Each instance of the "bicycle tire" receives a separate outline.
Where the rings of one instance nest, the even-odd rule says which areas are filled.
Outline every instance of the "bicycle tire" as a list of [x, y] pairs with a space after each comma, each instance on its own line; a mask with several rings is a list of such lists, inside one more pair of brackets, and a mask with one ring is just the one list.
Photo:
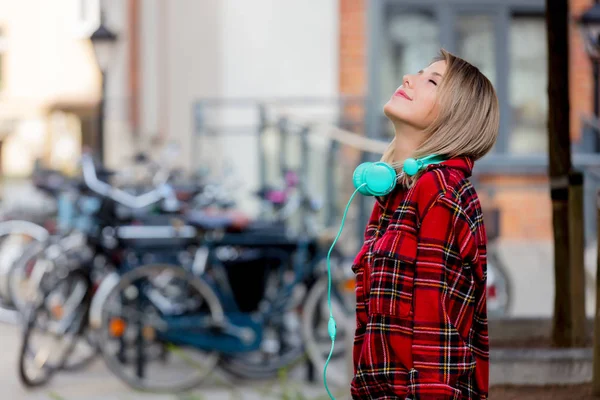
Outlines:
[[[12, 235], [25, 235], [37, 242], [44, 242], [49, 238], [50, 234], [44, 227], [29, 221], [21, 220], [0, 221], [0, 244]], [[0, 302], [7, 306], [12, 306], [9, 299], [8, 278], [8, 274], [12, 266], [12, 262], [0, 263]]]
[[18, 313], [22, 315], [28, 310], [28, 303], [19, 296], [20, 287], [20, 282], [17, 275], [20, 271], [25, 269], [27, 265], [32, 259], [37, 257], [44, 252], [46, 245], [40, 242], [34, 242], [27, 245], [22, 254], [12, 265], [7, 275], [8, 299]]
[[[302, 335], [304, 339], [307, 355], [315, 370], [322, 376], [328, 354], [331, 344], [327, 335], [326, 349], [318, 343], [315, 337], [315, 331], [313, 322], [317, 311], [317, 307], [321, 306], [327, 299], [328, 281], [328, 277], [324, 276], [313, 285], [307, 294], [304, 303], [302, 318]], [[342, 340], [340, 336], [336, 337], [333, 357], [344, 355], [348, 356], [352, 354], [345, 351], [349, 338], [353, 338], [353, 324], [354, 309], [347, 310], [351, 314], [345, 318], [338, 313], [334, 312], [338, 334], [346, 330], [347, 337]], [[340, 369], [328, 368], [327, 373], [327, 379], [328, 383], [340, 387], [349, 385], [351, 378], [345, 371], [339, 372]], [[325, 325], [324, 329], [325, 335], [327, 332], [327, 328]], [[334, 300], [334, 296], [332, 296], [332, 304]]]
[[505, 299], [499, 310], [491, 310], [488, 303], [488, 318], [497, 318], [507, 316], [510, 312], [513, 301], [513, 292], [512, 283], [506, 267], [501, 261], [500, 257], [495, 249], [491, 248], [487, 256], [488, 261], [487, 263], [488, 275], [491, 268], [494, 268], [494, 273], [498, 275], [497, 279], [500, 284], [498, 285]]
[[[24, 385], [31, 388], [41, 386], [47, 383], [57, 371], [61, 370], [72, 353], [76, 343], [76, 339], [69, 342], [64, 351], [58, 358], [58, 362], [54, 365], [50, 364], [41, 366], [45, 371], [44, 377], [37, 379], [33, 379], [27, 374], [25, 365], [29, 352], [29, 347], [32, 334], [41, 312], [45, 311], [44, 309], [46, 300], [53, 291], [48, 291], [44, 296], [42, 301], [32, 307], [27, 314], [25, 326], [19, 354], [19, 378]], [[67, 329], [74, 334], [75, 338], [80, 335], [86, 318], [87, 310], [87, 303], [89, 303], [89, 290], [86, 290], [86, 294], [80, 304], [76, 307], [75, 312], [83, 314], [79, 317], [75, 317], [75, 323]], [[64, 278], [58, 280], [54, 288], [59, 287], [62, 282], [66, 282], [71, 280], [80, 279], [89, 287], [89, 281], [85, 275], [80, 271], [74, 271]]]
[[[9, 276], [9, 288], [10, 298], [17, 312], [18, 312], [22, 317], [31, 305], [17, 295], [19, 280], [17, 274], [22, 269], [26, 268], [27, 263], [33, 258], [38, 256], [44, 252], [47, 247], [44, 243], [38, 242], [32, 242], [26, 249], [22, 256], [14, 263]], [[62, 366], [62, 371], [78, 371], [90, 364], [95, 359], [98, 354], [98, 350], [97, 346], [86, 332], [81, 332], [81, 336], [85, 336], [85, 339], [92, 351], [83, 357], [77, 358], [69, 358], [66, 363]], [[89, 304], [91, 300], [90, 294], [87, 294], [85, 300], [87, 303], [83, 330], [87, 325], [87, 316]], [[92, 284], [88, 281], [88, 288]]]
[[221, 323], [224, 319], [223, 309], [216, 295], [213, 291], [204, 281], [197, 277], [189, 274], [189, 272], [180, 267], [171, 265], [161, 264], [155, 264], [138, 267], [124, 274], [116, 285], [109, 292], [102, 307], [102, 322], [100, 327], [98, 344], [100, 352], [107, 367], [113, 373], [123, 382], [134, 389], [145, 392], [153, 392], [157, 393], [166, 392], [182, 392], [190, 390], [196, 387], [201, 383], [214, 371], [214, 367], [219, 363], [220, 354], [214, 352], [209, 355], [214, 358], [208, 361], [213, 364], [209, 369], [209, 373], [195, 378], [189, 382], [175, 386], [165, 385], [160, 385], [156, 382], [156, 386], [153, 386], [143, 379], [138, 379], [127, 374], [123, 370], [120, 363], [117, 358], [107, 353], [107, 330], [105, 329], [108, 325], [106, 319], [105, 310], [106, 302], [120, 290], [125, 289], [131, 282], [153, 272], [167, 269], [176, 276], [183, 278], [194, 287], [207, 303], [212, 317], [216, 324]]

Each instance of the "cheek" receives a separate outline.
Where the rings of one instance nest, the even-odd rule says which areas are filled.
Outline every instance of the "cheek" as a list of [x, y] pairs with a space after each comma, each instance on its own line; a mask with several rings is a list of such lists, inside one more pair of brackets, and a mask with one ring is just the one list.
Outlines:
[[419, 113], [424, 120], [428, 123], [432, 121], [436, 118], [439, 113], [439, 106], [437, 100], [435, 96], [431, 96], [429, 97], [423, 100], [423, 101], [420, 105]]

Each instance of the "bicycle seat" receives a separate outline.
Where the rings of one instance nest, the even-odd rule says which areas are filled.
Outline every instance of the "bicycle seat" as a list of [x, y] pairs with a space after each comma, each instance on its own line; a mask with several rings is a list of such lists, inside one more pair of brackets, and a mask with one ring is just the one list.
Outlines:
[[240, 230], [245, 233], [252, 233], [268, 235], [285, 235], [286, 233], [285, 224], [282, 222], [258, 221], [251, 221]]
[[187, 223], [201, 230], [228, 230], [232, 229], [234, 230], [241, 229], [248, 225], [249, 221], [247, 217], [242, 214], [230, 212], [224, 213], [210, 213], [199, 210], [193, 210], [186, 213], [185, 218]]

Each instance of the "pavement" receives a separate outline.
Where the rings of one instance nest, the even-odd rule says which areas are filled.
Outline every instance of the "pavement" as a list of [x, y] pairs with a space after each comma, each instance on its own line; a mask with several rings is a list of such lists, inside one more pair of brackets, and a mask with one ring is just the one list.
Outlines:
[[[191, 392], [180, 394], [151, 394], [136, 392], [125, 385], [106, 368], [100, 358], [91, 365], [80, 371], [72, 372], [58, 372], [46, 386], [32, 390], [24, 388], [19, 380], [17, 366], [21, 335], [19, 325], [0, 323], [0, 343], [2, 351], [0, 358], [0, 400], [214, 400], [266, 400], [285, 399], [304, 400], [329, 399], [320, 379], [321, 374], [317, 372], [317, 382], [309, 384], [305, 376], [306, 367], [302, 366], [290, 372], [288, 381], [279, 379], [256, 382], [237, 382], [217, 372], [212, 380]], [[344, 388], [333, 388], [332, 391], [338, 400], [350, 398]]]

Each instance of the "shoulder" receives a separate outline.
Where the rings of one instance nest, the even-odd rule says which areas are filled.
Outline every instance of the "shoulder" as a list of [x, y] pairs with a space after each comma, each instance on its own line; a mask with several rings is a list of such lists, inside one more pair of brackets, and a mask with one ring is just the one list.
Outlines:
[[470, 173], [464, 169], [444, 164], [429, 167], [415, 183], [414, 188], [414, 200], [418, 207], [419, 215], [423, 218], [432, 207], [445, 207], [450, 209], [452, 213], [464, 220], [475, 230], [477, 223], [482, 219], [480, 202], [475, 189], [469, 179]]
[[433, 206], [440, 203], [452, 206], [461, 206], [461, 193], [470, 188], [470, 184], [462, 172], [458, 171], [453, 168], [442, 165], [433, 168], [429, 168], [415, 181], [413, 189], [413, 197], [415, 202], [419, 207], [419, 214], [423, 215]]

